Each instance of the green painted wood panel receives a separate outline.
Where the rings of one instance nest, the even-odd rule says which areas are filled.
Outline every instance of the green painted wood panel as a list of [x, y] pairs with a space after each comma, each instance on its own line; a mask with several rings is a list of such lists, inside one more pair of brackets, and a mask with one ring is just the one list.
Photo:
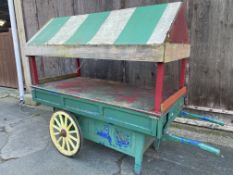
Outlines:
[[[148, 115], [142, 112], [137, 112], [133, 110], [129, 109], [124, 109], [120, 107], [115, 106], [101, 103], [90, 100], [74, 97], [62, 93], [58, 93], [51, 91], [39, 89], [33, 87], [32, 92], [33, 100], [46, 105], [71, 112], [75, 113], [77, 115], [81, 116], [95, 120], [103, 121], [109, 123], [125, 128], [155, 137], [159, 139], [162, 138], [165, 129], [164, 125], [174, 120], [178, 115], [183, 106], [184, 102], [184, 97], [182, 97], [171, 107], [167, 113], [172, 113], [173, 118], [168, 118], [166, 113], [159, 117]], [[75, 108], [78, 104], [79, 108]]]
[[101, 12], [103, 13], [98, 13], [90, 14], [87, 18], [77, 30], [71, 38], [66, 41], [65, 44], [71, 44], [69, 45], [78, 44], [85, 44], [93, 38], [99, 29], [100, 27], [104, 22], [108, 16], [109, 16], [110, 12]]
[[[84, 45], [88, 44], [93, 45], [103, 45], [107, 44], [112, 45], [147, 45], [160, 44], [164, 42], [172, 23], [175, 19], [181, 5], [180, 1], [175, 3], [168, 3], [157, 5], [148, 6], [131, 8], [122, 10], [101, 12], [83, 15], [81, 16], [63, 17], [55, 18], [40, 31], [33, 38], [28, 44], [39, 44], [48, 46], [61, 45], [77, 45], [79, 44]], [[67, 19], [71, 19], [68, 22]], [[80, 23], [76, 21], [81, 21]]]
[[[156, 136], [156, 130], [157, 124], [152, 125], [151, 123], [157, 123], [158, 119], [156, 116], [149, 116], [146, 114], [141, 112], [137, 112], [133, 110], [120, 108], [115, 106], [105, 104], [89, 100], [87, 100], [60, 93], [51, 92], [46, 90], [38, 89], [33, 88], [32, 92], [33, 96], [33, 100], [40, 103], [56, 108], [61, 109], [72, 112], [78, 115], [85, 116], [85, 117], [110, 123], [118, 125], [125, 128], [146, 134]], [[111, 111], [117, 113], [114, 119], [109, 116]], [[78, 104], [81, 105], [77, 108], [73, 107]], [[105, 111], [104, 113], [105, 109], [108, 109], [107, 114]], [[100, 114], [99, 111], [103, 111]], [[151, 127], [153, 126], [156, 128]]]
[[30, 42], [30, 44], [34, 44], [38, 45], [43, 44], [51, 39], [60, 29], [67, 21], [70, 17], [58, 17], [60, 18], [55, 18], [49, 23], [45, 29], [41, 31], [37, 37]]
[[115, 42], [115, 44], [121, 45], [122, 44], [146, 44], [159, 20], [161, 17], [163, 13], [166, 8], [167, 4], [162, 4], [160, 5], [141, 7], [137, 8], [134, 13], [131, 17], [126, 26], [118, 38]]

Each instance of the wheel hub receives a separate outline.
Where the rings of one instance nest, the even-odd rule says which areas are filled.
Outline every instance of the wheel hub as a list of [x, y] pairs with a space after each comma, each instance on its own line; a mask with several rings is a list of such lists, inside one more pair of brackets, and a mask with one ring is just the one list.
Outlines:
[[66, 137], [67, 135], [67, 133], [63, 128], [60, 133], [60, 134], [62, 137]]

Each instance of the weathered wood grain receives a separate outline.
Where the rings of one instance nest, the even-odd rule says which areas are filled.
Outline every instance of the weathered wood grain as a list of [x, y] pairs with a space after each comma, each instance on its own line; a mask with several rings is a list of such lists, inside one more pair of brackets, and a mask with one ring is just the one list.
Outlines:
[[[127, 82], [134, 85], [135, 84], [139, 86], [153, 86], [155, 85], [156, 69], [156, 65], [153, 63], [147, 63], [131, 62], [127, 62], [125, 63], [126, 67], [125, 71], [126, 73], [125, 77]], [[178, 82], [179, 72], [179, 64], [175, 62], [174, 62], [167, 64], [165, 67], [165, 75], [164, 86], [167, 96], [171, 95], [173, 92], [179, 88]], [[150, 5], [158, 3], [171, 2], [177, 2], [177, 0], [170, 1], [158, 0], [122, 0], [122, 8], [137, 7], [137, 6]]]
[[73, 78], [54, 82], [52, 82], [37, 86], [36, 88], [45, 90], [47, 89], [60, 93], [64, 94], [68, 94], [74, 97], [93, 101], [111, 105], [134, 110], [140, 112], [146, 113], [149, 115], [158, 115], [158, 113], [154, 111], [154, 103], [152, 98], [154, 90], [153, 88], [148, 89], [135, 87], [136, 86], [130, 86], [125, 83], [116, 82], [97, 79], [80, 77]]
[[47, 56], [52, 57], [59, 56], [65, 58], [70, 58], [79, 57], [85, 59], [91, 59], [114, 60], [126, 60], [130, 61], [161, 62], [169, 62], [185, 58], [190, 56], [190, 44], [178, 44], [164, 43], [166, 44], [152, 46], [138, 45], [119, 46], [115, 45], [79, 45], [75, 46], [63, 45], [55, 45], [27, 46], [25, 50], [27, 56], [33, 55], [36, 56]]
[[190, 56], [190, 45], [188, 44], [176, 44], [166, 43], [165, 46], [164, 57], [163, 62], [167, 63], [170, 62], [179, 60], [185, 58], [189, 58]]
[[23, 13], [22, 4], [22, 0], [14, 0], [15, 11], [17, 23], [18, 33], [19, 40], [21, 52], [22, 65], [24, 76], [24, 83], [26, 91], [28, 92], [30, 91], [31, 79], [29, 63], [29, 61], [26, 56], [25, 53], [24, 46], [25, 48], [26, 42], [25, 29], [24, 24]]
[[[26, 39], [28, 39], [32, 37], [39, 29], [39, 24], [38, 17], [37, 13], [36, 0], [22, 0], [22, 6], [24, 18], [25, 27], [26, 35]], [[43, 60], [41, 59], [37, 59], [37, 64], [39, 72], [39, 77], [42, 77], [44, 73], [42, 65]]]
[[[26, 33], [27, 39], [31, 38], [50, 18], [57, 16], [73, 15], [74, 13], [74, 7], [73, 0], [62, 1], [52, 0], [32, 0], [34, 1], [28, 0], [23, 0], [24, 17], [25, 19]], [[40, 78], [42, 78], [52, 76], [56, 76], [68, 73], [70, 73], [74, 72], [76, 68], [74, 60], [69, 60], [57, 59], [51, 60], [53, 59], [47, 59], [39, 58], [41, 59], [37, 59], [37, 64]]]
[[[233, 9], [233, 0], [185, 0], [187, 18], [191, 36], [191, 55], [189, 63], [188, 90], [188, 104], [198, 106], [202, 106], [225, 109], [229, 110], [233, 110], [233, 98], [231, 98], [233, 86], [233, 79], [231, 78], [233, 74], [233, 64], [232, 59], [233, 51], [232, 47], [233, 43]], [[142, 86], [153, 86], [155, 79], [155, 72], [156, 66], [152, 63], [143, 63], [119, 61], [94, 61], [90, 60], [82, 64], [82, 76], [118, 80]], [[57, 8], [58, 3], [60, 7], [59, 11], [63, 11], [63, 5], [67, 14], [80, 14], [131, 7], [147, 5], [164, 2], [173, 2], [178, 0], [100, 0], [96, 1], [90, 0], [76, 0], [68, 2], [59, 0], [53, 0], [53, 6]], [[45, 13], [51, 13], [46, 11], [51, 10], [46, 6], [48, 1], [40, 0], [23, 0], [25, 23], [27, 37], [30, 38], [39, 28], [42, 23], [40, 18], [44, 18], [43, 22], [47, 21], [49, 16], [43, 15], [43, 12], [38, 13], [42, 7], [36, 6], [39, 2], [45, 4], [43, 7]], [[179, 77], [179, 63], [173, 62], [166, 65], [165, 87], [165, 91], [173, 91], [170, 89], [175, 89], [179, 88], [179, 81], [177, 81]], [[58, 12], [53, 12], [53, 16], [59, 16]], [[40, 72], [42, 76], [42, 69], [39, 62]], [[57, 71], [57, 69], [51, 69], [51, 71]], [[68, 7], [72, 5], [73, 9]], [[60, 66], [62, 63], [56, 63]]]
[[0, 33], [0, 86], [2, 86], [16, 88], [18, 87], [17, 76], [16, 66], [14, 54], [13, 44], [12, 35], [11, 31], [7, 31], [9, 32], [4, 32]]
[[[81, 64], [82, 66], [81, 71], [81, 75], [85, 77], [89, 77], [112, 80], [121, 81], [124, 79], [124, 61], [111, 61], [97, 60], [99, 61], [93, 60], [82, 60], [81, 58]], [[120, 9], [121, 7], [121, 1], [119, 0], [100, 0], [96, 1], [90, 0], [75, 0], [74, 3], [74, 8], [75, 14], [83, 14], [97, 12], [109, 10]]]
[[233, 64], [232, 59], [233, 51], [232, 47], [233, 43], [233, 0], [227, 0], [222, 1], [218, 0], [206, 0], [204, 1], [193, 1], [193, 6], [190, 10], [192, 11], [191, 36], [192, 45], [189, 77], [190, 79], [188, 87], [189, 91], [189, 104], [197, 106], [205, 106], [213, 108], [218, 108], [230, 110], [233, 110], [233, 98], [231, 98], [232, 94], [233, 81], [232, 77], [233, 69]]

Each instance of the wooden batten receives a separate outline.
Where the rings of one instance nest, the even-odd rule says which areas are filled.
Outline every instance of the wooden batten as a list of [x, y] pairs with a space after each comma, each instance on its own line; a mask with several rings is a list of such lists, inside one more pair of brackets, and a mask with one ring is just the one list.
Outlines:
[[184, 87], [180, 89], [176, 92], [176, 93], [172, 95], [161, 104], [161, 112], [166, 112], [176, 101], [187, 93], [187, 89], [188, 88]]
[[105, 46], [101, 45], [97, 46], [88, 45], [80, 46], [61, 46], [63, 45], [57, 46], [30, 46], [26, 48], [26, 54], [29, 55], [42, 56], [53, 57], [74, 58], [79, 57], [77, 58], [91, 59], [114, 60], [123, 60], [134, 61], [157, 62], [169, 62], [189, 57], [190, 55], [190, 44], [182, 44], [167, 43], [157, 46]]
[[154, 46], [114, 46], [115, 45], [107, 46], [100, 45], [96, 46], [91, 45], [75, 46], [64, 46], [60, 45], [54, 46], [56, 45], [52, 46], [28, 46], [26, 49], [26, 54], [28, 55], [43, 56], [52, 57], [75, 58], [93, 59], [112, 60], [122, 60], [135, 61], [158, 62], [163, 62], [164, 52], [164, 45]]
[[185, 58], [188, 58], [190, 55], [190, 45], [188, 44], [178, 44], [170, 43], [166, 43], [165, 46], [165, 50], [164, 61], [165, 63], [178, 60]]
[[25, 28], [24, 25], [23, 11], [22, 6], [22, 0], [14, 0], [14, 4], [16, 16], [18, 32], [20, 47], [21, 58], [22, 60], [22, 64], [24, 75], [25, 87], [27, 92], [29, 92], [31, 88], [31, 79], [29, 63], [28, 59], [26, 57], [25, 50], [24, 48], [26, 44]]

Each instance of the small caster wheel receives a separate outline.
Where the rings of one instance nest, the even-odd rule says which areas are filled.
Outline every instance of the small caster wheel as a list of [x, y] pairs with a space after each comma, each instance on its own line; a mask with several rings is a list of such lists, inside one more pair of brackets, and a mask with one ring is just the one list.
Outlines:
[[81, 130], [77, 120], [73, 115], [64, 111], [59, 110], [53, 113], [51, 118], [50, 120], [50, 124], [49, 126], [51, 139], [54, 145], [59, 152], [63, 155], [70, 157], [77, 155], [80, 150], [82, 143], [82, 139]]

